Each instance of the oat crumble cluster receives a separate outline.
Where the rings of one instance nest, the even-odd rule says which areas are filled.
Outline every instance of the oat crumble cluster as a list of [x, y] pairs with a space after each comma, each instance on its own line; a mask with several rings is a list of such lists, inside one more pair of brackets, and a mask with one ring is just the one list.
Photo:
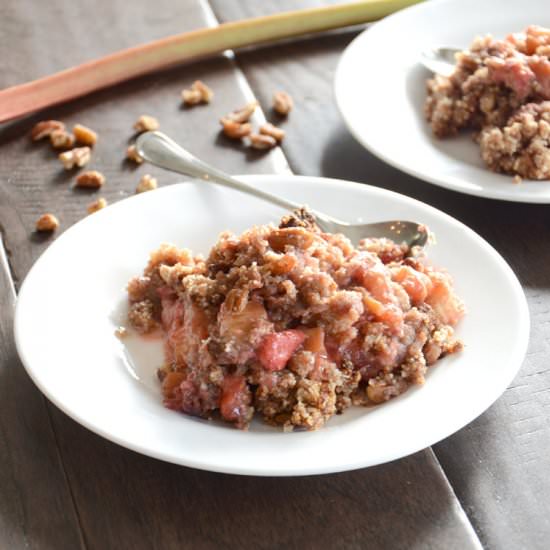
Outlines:
[[425, 113], [435, 136], [442, 138], [454, 135], [464, 129], [474, 130], [476, 140], [480, 146], [482, 158], [491, 170], [535, 180], [550, 179], [550, 29], [530, 25], [524, 32], [510, 35], [503, 40], [498, 40], [490, 36], [476, 38], [470, 48], [458, 54], [454, 73], [449, 77], [437, 75], [427, 82], [428, 96], [425, 105]]
[[253, 228], [238, 236], [224, 232], [205, 260], [168, 244], [153, 252], [143, 274], [128, 282], [129, 325], [141, 333], [161, 330], [165, 345], [165, 363], [158, 371], [165, 407], [204, 418], [217, 416], [245, 430], [256, 412], [268, 423], [289, 430], [296, 428], [314, 430], [353, 404], [376, 405], [402, 393], [412, 385], [422, 385], [427, 369], [442, 356], [459, 351], [463, 345], [454, 336], [453, 328], [463, 315], [465, 307], [454, 292], [449, 274], [431, 267], [423, 255], [410, 256], [406, 247], [384, 239], [365, 239], [355, 248], [345, 236], [322, 233], [304, 210], [284, 218], [279, 226], [267, 225]]

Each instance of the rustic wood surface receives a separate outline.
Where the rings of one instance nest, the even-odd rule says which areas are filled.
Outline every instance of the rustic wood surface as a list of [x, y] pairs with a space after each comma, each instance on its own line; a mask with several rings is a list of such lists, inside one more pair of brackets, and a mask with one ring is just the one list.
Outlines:
[[[0, 548], [9, 548], [393, 548], [479, 548], [479, 538], [487, 548], [546, 548], [550, 527], [549, 433], [550, 377], [546, 369], [550, 352], [550, 220], [548, 207], [502, 203], [469, 197], [437, 188], [400, 173], [371, 156], [352, 140], [336, 111], [332, 95], [333, 74], [339, 55], [357, 31], [345, 31], [237, 54], [234, 61], [224, 56], [146, 77], [0, 127], [0, 226], [7, 258], [0, 262]], [[161, 128], [204, 158], [232, 173], [266, 173], [286, 170], [286, 159], [295, 173], [330, 176], [372, 183], [424, 200], [467, 223], [495, 246], [517, 273], [528, 297], [533, 325], [529, 354], [516, 380], [500, 400], [475, 422], [433, 448], [390, 464], [343, 474], [285, 479], [242, 477], [209, 473], [171, 465], [130, 452], [87, 431], [46, 401], [28, 378], [15, 353], [11, 329], [14, 292], [37, 257], [52, 240], [33, 234], [34, 219], [46, 209], [55, 212], [61, 219], [61, 232], [85, 215], [86, 205], [98, 195], [71, 190], [72, 176], [64, 172], [47, 144], [32, 145], [26, 135], [35, 121], [50, 117], [91, 125], [101, 136], [91, 167], [106, 173], [107, 184], [100, 194], [112, 202], [132, 194], [141, 174], [154, 173], [162, 186], [180, 180], [178, 176], [147, 166], [133, 167], [123, 159], [135, 118], [146, 112], [160, 118]], [[310, 0], [211, 0], [161, 1], [129, 7], [122, 0], [98, 1], [93, 7], [59, 0], [46, 3], [6, 0], [0, 5], [0, 51], [11, 53], [3, 56], [0, 87], [22, 82], [117, 49], [207, 24], [318, 4]], [[265, 107], [275, 89], [287, 89], [298, 106], [284, 126], [289, 132], [283, 150], [252, 156], [218, 135], [218, 116], [246, 102], [251, 90]], [[213, 106], [181, 109], [178, 92], [197, 77], [206, 80], [217, 92]]]
[[[239, 64], [260, 100], [275, 86], [285, 86], [300, 107], [289, 122], [288, 138], [283, 147], [292, 170], [297, 173], [334, 177], [373, 184], [422, 200], [448, 213], [468, 225], [491, 243], [513, 268], [524, 288], [531, 315], [531, 339], [526, 359], [519, 374], [504, 395], [483, 415], [464, 429], [434, 447], [435, 453], [483, 543], [492, 548], [547, 548], [550, 531], [550, 496], [550, 472], [550, 245], [550, 207], [544, 205], [514, 204], [462, 195], [433, 186], [399, 172], [368, 153], [355, 141], [344, 126], [333, 101], [333, 74], [342, 51], [357, 33], [339, 32], [318, 40], [308, 40], [270, 47], [240, 55]], [[262, 3], [216, 0], [212, 3], [220, 20], [236, 19], [276, 9], [278, 1]], [[314, 127], [316, 147], [311, 147], [311, 132]], [[486, 330], [498, 330], [498, 319]]]

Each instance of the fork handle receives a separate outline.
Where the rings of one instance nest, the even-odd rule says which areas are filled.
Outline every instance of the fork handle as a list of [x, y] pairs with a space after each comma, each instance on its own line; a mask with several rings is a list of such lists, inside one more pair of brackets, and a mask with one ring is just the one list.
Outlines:
[[142, 133], [136, 140], [136, 147], [139, 155], [149, 162], [160, 167], [209, 182], [214, 183], [249, 194], [258, 198], [269, 202], [290, 211], [301, 208], [302, 205], [255, 188], [226, 174], [196, 157], [163, 133], [156, 131]]

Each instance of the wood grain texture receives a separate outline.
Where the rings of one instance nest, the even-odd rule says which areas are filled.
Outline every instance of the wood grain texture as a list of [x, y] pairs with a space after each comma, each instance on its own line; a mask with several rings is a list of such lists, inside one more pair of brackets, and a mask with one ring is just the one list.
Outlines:
[[167, 464], [125, 450], [91, 434], [82, 437], [83, 429], [70, 420], [66, 424], [61, 450], [71, 468], [71, 479], [87, 533], [88, 548], [104, 548], [106, 543], [115, 548], [245, 549], [327, 549], [400, 548], [438, 550], [443, 548], [460, 550], [479, 547], [472, 542], [472, 535], [443, 476], [433, 475], [438, 466], [429, 450], [387, 465], [335, 475], [289, 478], [262, 478], [211, 473]]
[[[185, 177], [145, 165], [137, 167], [125, 159], [125, 151], [134, 136], [132, 125], [142, 113], [158, 117], [162, 130], [191, 150], [230, 173], [246, 172], [269, 173], [281, 166], [280, 152], [253, 152], [220, 135], [218, 118], [246, 102], [243, 93], [235, 94], [232, 90], [239, 90], [239, 77], [230, 59], [219, 57], [132, 81], [0, 127], [2, 207], [10, 221], [5, 243], [8, 249], [17, 251], [12, 266], [17, 284], [41, 251], [51, 242], [50, 238], [33, 234], [34, 223], [37, 216], [47, 210], [57, 214], [61, 222], [59, 233], [86, 215], [86, 205], [100, 195], [112, 202], [133, 194], [141, 175], [148, 173], [157, 176], [160, 186], [180, 181]], [[10, 22], [0, 35], [0, 48], [7, 52], [11, 40], [18, 39], [18, 47], [12, 51], [8, 65], [0, 74], [0, 87], [29, 79], [128, 45], [208, 25], [199, 1], [175, 3], [165, 0], [128, 11], [123, 1], [103, 2], [100, 17], [92, 18], [88, 8], [81, 4], [67, 3], [61, 0], [31, 9], [26, 2], [9, 1], [2, 8]], [[62, 120], [70, 128], [76, 123], [86, 124], [99, 133], [99, 140], [87, 168], [101, 170], [107, 181], [102, 191], [92, 193], [72, 189], [76, 172], [65, 171], [47, 142], [32, 143], [27, 135], [35, 122], [50, 118]], [[198, 78], [205, 80], [216, 92], [212, 105], [186, 109], [181, 106], [180, 91]]]
[[[374, 547], [441, 548], [477, 548], [476, 540], [430, 450], [401, 461], [367, 470], [329, 476], [288, 479], [247, 478], [208, 473], [169, 465], [131, 452], [95, 436], [50, 405], [50, 412], [87, 548], [364, 548], [366, 540]], [[79, 122], [91, 126], [101, 134], [90, 168], [97, 168], [107, 176], [107, 184], [100, 194], [113, 201], [132, 193], [140, 174], [151, 171], [164, 185], [181, 178], [144, 166], [136, 169], [123, 160], [133, 121], [142, 113], [156, 115], [162, 128], [195, 152], [230, 172], [266, 172], [280, 169], [276, 154], [252, 155], [217, 135], [217, 117], [246, 101], [233, 64], [224, 57], [207, 62], [145, 78], [48, 111], [0, 129], [0, 168], [1, 188], [0, 218], [6, 229], [6, 242], [15, 279], [20, 282], [38, 255], [52, 240], [32, 232], [35, 216], [49, 209], [60, 216], [63, 230], [82, 217], [87, 203], [99, 195], [72, 191], [73, 174], [64, 173], [47, 144], [31, 144], [25, 135], [36, 120], [57, 117], [70, 125]], [[60, 2], [41, 7], [49, 32], [36, 28], [38, 18], [29, 16], [29, 5], [13, 1], [2, 6], [10, 23], [1, 35], [8, 44], [10, 37], [21, 36], [17, 63], [10, 63], [1, 86], [34, 77], [123, 46], [206, 23], [198, 2], [173, 4], [163, 0], [148, 8], [136, 6], [129, 19], [123, 19], [121, 0], [102, 4], [101, 21], [92, 23], [96, 41], [86, 35], [80, 47], [77, 39], [89, 31], [86, 8]], [[182, 110], [179, 105], [179, 90], [197, 77], [207, 81], [217, 92], [213, 106]], [[38, 56], [37, 39], [48, 45], [46, 57]], [[109, 20], [109, 33], [102, 27]]]
[[15, 293], [9, 274], [7, 261], [0, 238], [0, 488], [0, 547], [7, 549], [27, 548], [31, 549], [82, 548], [79, 524], [63, 468], [45, 400], [24, 372], [18, 360], [14, 342], [12, 328]]
[[[332, 87], [335, 68], [342, 51], [354, 36], [355, 32], [344, 33], [248, 52], [239, 56], [239, 63], [257, 96], [266, 103], [275, 89], [284, 88], [295, 98], [296, 108], [284, 125], [287, 130], [284, 149], [292, 169], [297, 173], [333, 177], [368, 183], [414, 197], [445, 211], [468, 225], [491, 243], [512, 267], [524, 288], [530, 309], [532, 330], [527, 357], [518, 376], [503, 396], [483, 415], [463, 430], [435, 446], [435, 452], [482, 541], [489, 548], [547, 548], [550, 529], [550, 479], [548, 475], [550, 448], [550, 329], [550, 219], [548, 206], [499, 202], [458, 194], [426, 183], [393, 169], [364, 150], [352, 137], [343, 124], [334, 103]], [[220, 0], [213, 3], [219, 16], [238, 17], [239, 5], [243, 5], [242, 12], [249, 16], [264, 8], [253, 2], [228, 2]], [[499, 330], [497, 322], [486, 330]], [[319, 145], [312, 146], [311, 135]], [[279, 2], [267, 2], [272, 7]]]
[[[108, 548], [475, 548], [478, 544], [430, 450], [373, 469], [328, 476], [280, 479], [227, 476], [178, 467], [135, 454], [93, 435], [49, 405], [62, 459], [81, 523], [86, 548]], [[549, 219], [545, 207], [502, 204], [454, 194], [400, 174], [371, 156], [355, 143], [341, 123], [332, 98], [332, 77], [338, 56], [354, 34], [345, 32], [239, 55], [237, 59], [263, 105], [268, 105], [274, 89], [286, 88], [295, 98], [298, 106], [286, 123], [285, 152], [295, 172], [367, 181], [419, 198], [451, 213], [484, 235], [510, 262], [526, 288], [535, 326], [528, 359], [514, 387], [480, 419], [436, 447], [437, 454], [484, 543], [490, 548], [541, 548], [548, 535], [548, 497], [537, 495], [550, 495], [544, 462], [548, 454], [548, 379], [545, 369], [549, 354]], [[71, 191], [72, 175], [63, 172], [47, 144], [32, 145], [24, 135], [35, 121], [47, 117], [88, 124], [101, 134], [92, 165], [106, 174], [108, 183], [100, 194], [113, 202], [131, 194], [141, 174], [154, 173], [162, 186], [182, 178], [144, 165], [136, 169], [123, 160], [133, 121], [144, 112], [159, 117], [161, 128], [198, 154], [233, 173], [273, 172], [281, 167], [277, 153], [253, 156], [218, 136], [218, 117], [245, 101], [233, 64], [223, 57], [131, 82], [0, 128], [0, 216], [13, 273], [18, 283], [50, 240], [32, 233], [35, 217], [47, 209], [58, 213], [64, 230], [84, 215], [86, 205], [98, 195]], [[203, 6], [197, 1], [158, 0], [154, 5], [134, 5], [130, 10], [122, 0], [97, 2], [93, 8], [57, 0], [43, 5], [26, 0], [6, 0], [0, 7], [0, 49], [14, 53], [4, 59], [0, 87], [21, 82], [119, 48], [206, 24]], [[0, 449], [1, 487], [18, 487], [19, 500], [0, 502], [0, 546], [23, 547], [22, 531], [40, 547], [76, 548], [80, 543], [71, 505], [65, 501], [62, 474], [52, 466], [47, 475], [8, 466], [8, 453], [20, 459], [45, 452], [44, 462], [55, 464], [53, 450], [29, 435], [39, 433], [39, 441], [48, 435], [38, 407], [22, 415], [25, 429], [17, 429]], [[265, 1], [219, 0], [213, 3], [219, 17], [237, 18], [318, 4], [303, 0]], [[10, 384], [31, 389], [24, 397], [39, 403], [42, 398], [26, 377], [10, 346], [10, 321], [2, 309], [1, 372], [9, 372]], [[179, 90], [199, 77], [217, 92], [213, 105], [183, 111], [179, 104]], [[18, 396], [13, 385], [2, 391], [0, 427], [5, 410], [19, 412]]]
[[[429, 450], [394, 464], [370, 470], [330, 476], [281, 480], [237, 477], [206, 473], [169, 465], [127, 451], [89, 433], [52, 407], [52, 414], [61, 451], [81, 521], [86, 545], [91, 548], [122, 547], [151, 548], [316, 548], [363, 548], [366, 538], [379, 546], [422, 548], [476, 548], [475, 540]], [[193, 150], [230, 172], [258, 172], [278, 169], [274, 155], [250, 155], [217, 136], [217, 117], [246, 100], [229, 60], [223, 58], [137, 81], [49, 111], [26, 121], [5, 127], [0, 135], [3, 157], [4, 197], [2, 215], [10, 229], [7, 233], [13, 271], [20, 281], [36, 257], [50, 241], [31, 234], [35, 216], [43, 210], [52, 210], [60, 215], [64, 229], [82, 216], [90, 195], [76, 193], [69, 188], [72, 178], [59, 168], [47, 144], [32, 145], [22, 136], [38, 118], [60, 118], [71, 124], [78, 121], [93, 127], [101, 134], [92, 165], [106, 174], [108, 183], [102, 193], [112, 201], [131, 193], [144, 167], [134, 170], [122, 160], [132, 121], [144, 111], [159, 117], [162, 127]], [[212, 86], [217, 94], [213, 106], [182, 111], [177, 100], [181, 87], [199, 76]], [[134, 41], [148, 40], [146, 24], [150, 19], [142, 13], [141, 19], [134, 14]], [[61, 21], [54, 17], [59, 32], [82, 19], [72, 11], [67, 15], [54, 8]], [[191, 14], [187, 3], [185, 23], [190, 26], [204, 24], [201, 12]], [[68, 44], [56, 35], [50, 48], [63, 49]], [[164, 184], [179, 178], [153, 170]], [[32, 57], [35, 46], [23, 44], [21, 56]], [[119, 39], [104, 38], [112, 49], [120, 46]], [[26, 16], [15, 9], [17, 16], [22, 24]], [[117, 6], [108, 8], [116, 16]]]

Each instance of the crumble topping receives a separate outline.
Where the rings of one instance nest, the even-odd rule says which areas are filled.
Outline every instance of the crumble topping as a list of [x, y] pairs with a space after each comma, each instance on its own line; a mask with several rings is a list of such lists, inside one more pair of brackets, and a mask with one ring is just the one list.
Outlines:
[[447, 272], [433, 268], [422, 254], [410, 258], [408, 248], [385, 239], [365, 239], [356, 247], [344, 236], [324, 233], [313, 223], [311, 215], [304, 209], [284, 217], [280, 225], [257, 226], [238, 236], [225, 231], [205, 259], [166, 243], [153, 252], [143, 274], [128, 282], [129, 324], [143, 334], [161, 328], [165, 344], [165, 363], [158, 371], [165, 406], [181, 412], [207, 418], [218, 416], [244, 430], [256, 412], [268, 423], [288, 430], [299, 428], [311, 430], [321, 427], [332, 415], [340, 413], [353, 404], [378, 405], [404, 392], [409, 386], [423, 384], [427, 369], [441, 357], [459, 351], [463, 345], [455, 338], [453, 328], [464, 314], [464, 306], [453, 290], [451, 279]]
[[425, 105], [425, 114], [435, 136], [441, 138], [452, 136], [465, 129], [475, 131], [474, 137], [479, 143], [483, 160], [491, 170], [534, 180], [548, 179], [550, 175], [550, 143], [548, 137], [548, 122], [550, 115], [550, 30], [532, 24], [522, 33], [512, 34], [501, 40], [488, 36], [476, 38], [469, 49], [457, 54], [455, 70], [450, 77], [436, 75], [427, 82], [428, 95]]

